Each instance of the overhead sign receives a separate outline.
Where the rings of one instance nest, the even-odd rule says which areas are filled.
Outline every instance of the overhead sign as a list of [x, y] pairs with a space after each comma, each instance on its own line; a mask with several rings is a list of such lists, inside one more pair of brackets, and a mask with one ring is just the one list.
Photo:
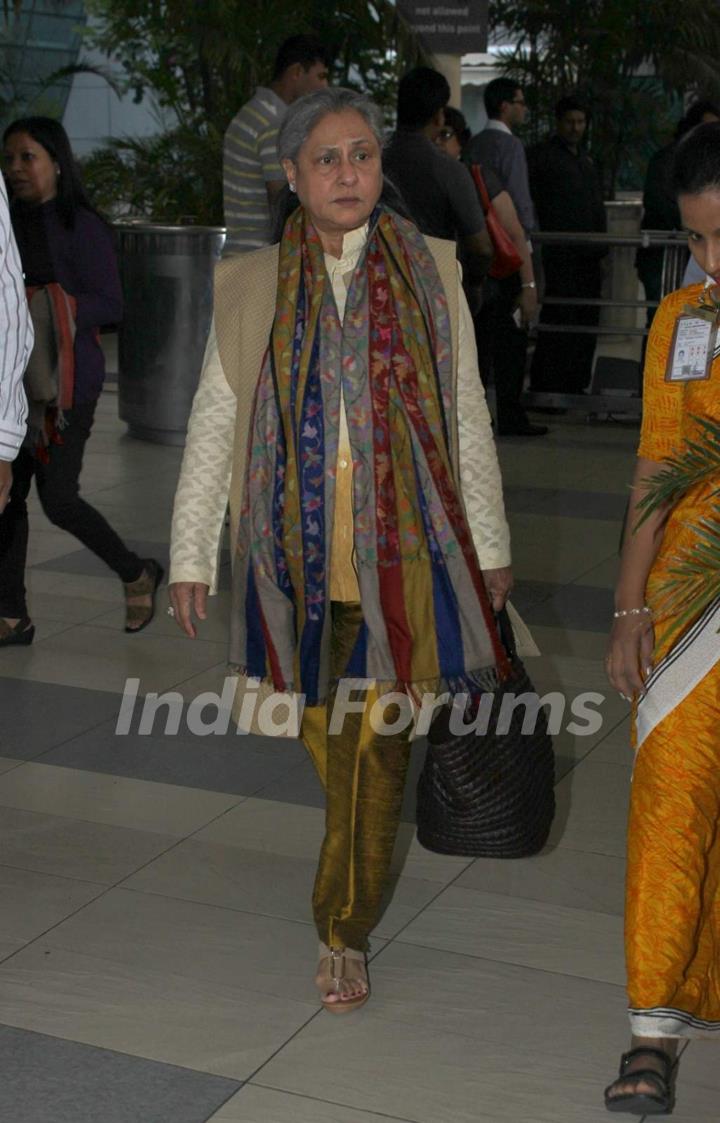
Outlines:
[[453, 54], [457, 55], [486, 52], [487, 46], [488, 0], [469, 0], [465, 3], [456, 3], [440, 0], [398, 0], [398, 7], [403, 16], [421, 38], [423, 45], [430, 53]]

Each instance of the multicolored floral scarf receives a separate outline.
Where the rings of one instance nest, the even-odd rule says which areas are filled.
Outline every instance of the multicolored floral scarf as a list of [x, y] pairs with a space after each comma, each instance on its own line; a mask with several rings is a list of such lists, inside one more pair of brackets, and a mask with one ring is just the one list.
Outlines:
[[75, 374], [74, 342], [76, 329], [77, 299], [65, 291], [57, 281], [43, 285], [25, 286], [34, 332], [34, 346], [24, 374], [24, 385], [28, 402], [28, 428], [26, 444], [41, 463], [49, 463], [49, 445], [62, 443], [61, 431], [65, 426], [65, 413], [73, 404]]
[[288, 220], [280, 247], [276, 312], [267, 352], [256, 388], [234, 574], [231, 661], [249, 676], [272, 681], [276, 690], [302, 692], [308, 705], [324, 701], [328, 685], [331, 620], [329, 584], [340, 410], [344, 400], [353, 464], [353, 504], [355, 553], [364, 623], [345, 674], [405, 690], [494, 686], [506, 665], [451, 463], [448, 419], [452, 416], [453, 362], [447, 301], [433, 256], [415, 226], [379, 208], [371, 218], [367, 243], [350, 281], [343, 323], [339, 318], [318, 235], [301, 207]]

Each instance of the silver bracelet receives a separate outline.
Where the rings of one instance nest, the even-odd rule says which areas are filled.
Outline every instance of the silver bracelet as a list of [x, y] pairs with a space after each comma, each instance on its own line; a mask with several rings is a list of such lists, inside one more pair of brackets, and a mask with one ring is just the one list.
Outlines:
[[534, 281], [527, 282], [521, 283], [521, 288], [534, 289], [536, 288], [536, 282]]
[[629, 616], [638, 616], [643, 614], [652, 615], [651, 609], [646, 604], [644, 606], [627, 610], [617, 610], [613, 612], [613, 618], [617, 619]]

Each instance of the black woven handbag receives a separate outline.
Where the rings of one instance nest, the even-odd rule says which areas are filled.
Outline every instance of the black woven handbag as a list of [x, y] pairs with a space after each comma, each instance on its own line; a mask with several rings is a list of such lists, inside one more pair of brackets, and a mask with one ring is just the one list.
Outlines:
[[[506, 695], [536, 694], [517, 651], [506, 610], [498, 615], [498, 629], [511, 661], [512, 673], [493, 696], [486, 732], [453, 733], [450, 705], [439, 711], [430, 728], [426, 758], [417, 789], [417, 838], [424, 847], [437, 853], [476, 857], [517, 858], [537, 853], [546, 842], [554, 815], [554, 755], [544, 710], [535, 707], [528, 718], [524, 704], [516, 706], [510, 715], [506, 701], [504, 724], [497, 725]], [[477, 699], [462, 717], [467, 725], [477, 713]]]

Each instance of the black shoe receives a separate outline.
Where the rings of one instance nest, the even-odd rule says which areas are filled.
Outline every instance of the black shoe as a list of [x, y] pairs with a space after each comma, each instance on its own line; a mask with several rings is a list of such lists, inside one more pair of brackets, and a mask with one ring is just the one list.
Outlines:
[[18, 620], [17, 624], [10, 626], [5, 619], [0, 618], [0, 647], [15, 645], [30, 645], [33, 640], [35, 632], [35, 627], [32, 623], [29, 617], [26, 616]]
[[[636, 1115], [671, 1115], [674, 1107], [674, 1090], [673, 1085], [677, 1062], [662, 1050], [652, 1047], [638, 1047], [622, 1055], [619, 1077], [604, 1090], [605, 1106], [608, 1111]], [[627, 1071], [631, 1061], [641, 1057], [649, 1057], [661, 1063], [661, 1069], [646, 1066], [632, 1071]], [[651, 1091], [639, 1091], [639, 1085], [650, 1085]], [[618, 1087], [629, 1087], [631, 1091], [621, 1092], [617, 1091]]]
[[497, 431], [499, 436], [521, 436], [532, 437], [544, 435], [548, 433], [548, 427], [543, 425], [535, 425], [527, 421], [516, 424], [510, 427], [498, 427]]

